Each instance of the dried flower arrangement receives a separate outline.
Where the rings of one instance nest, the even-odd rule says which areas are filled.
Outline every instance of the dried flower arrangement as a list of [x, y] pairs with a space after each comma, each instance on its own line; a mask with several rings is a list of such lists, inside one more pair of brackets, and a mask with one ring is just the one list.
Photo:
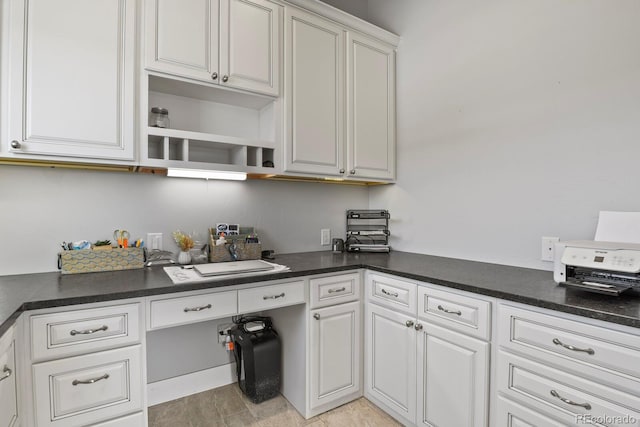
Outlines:
[[181, 251], [188, 251], [194, 247], [194, 242], [193, 238], [189, 235], [185, 234], [178, 230], [173, 232], [172, 235], [176, 244], [180, 247]]

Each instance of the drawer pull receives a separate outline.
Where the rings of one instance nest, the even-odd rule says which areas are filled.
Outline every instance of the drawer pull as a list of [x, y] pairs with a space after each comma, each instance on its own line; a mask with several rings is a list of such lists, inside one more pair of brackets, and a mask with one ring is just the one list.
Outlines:
[[107, 325], [103, 325], [102, 327], [95, 329], [89, 329], [80, 331], [74, 330], [70, 330], [70, 335], [73, 336], [81, 334], [82, 335], [91, 334], [102, 331], [106, 331], [108, 330], [108, 326]]
[[574, 402], [561, 396], [560, 396], [558, 392], [554, 390], [551, 390], [550, 393], [552, 396], [557, 398], [563, 402], [570, 405], [582, 407], [588, 410], [591, 410], [591, 405], [588, 403], [580, 403]]
[[329, 288], [328, 293], [335, 293], [344, 292], [346, 289], [346, 287], [340, 287], [342, 288], [330, 289]]
[[411, 320], [407, 320], [405, 323], [406, 327], [410, 328], [414, 326], [414, 322]]
[[382, 288], [381, 291], [383, 294], [397, 298], [399, 295], [398, 293], [394, 293], [386, 290], [387, 289]]
[[263, 296], [263, 300], [274, 299], [285, 297], [285, 293], [283, 291], [282, 293], [277, 295]]
[[595, 351], [594, 350], [590, 348], [584, 349], [578, 348], [571, 345], [569, 345], [562, 343], [559, 339], [555, 338], [554, 337], [553, 342], [556, 345], [560, 345], [565, 348], [573, 351], [580, 352], [584, 352], [590, 355], [594, 355]]
[[109, 374], [104, 374], [103, 376], [96, 378], [88, 380], [74, 380], [72, 383], [73, 387], [81, 384], [92, 384], [104, 379], [106, 379], [105, 380], [109, 378]]
[[438, 305], [438, 310], [442, 311], [442, 312], [450, 314], [454, 314], [461, 317], [462, 313], [460, 310], [455, 311], [444, 308], [442, 305]]
[[0, 381], [2, 381], [8, 378], [12, 375], [12, 371], [9, 367], [5, 365], [2, 372], [3, 372], [3, 374], [0, 378]]
[[212, 307], [212, 305], [210, 304], [206, 304], [208, 305], [198, 307], [188, 308], [184, 308], [184, 312], [198, 312], [207, 309], [211, 309]]

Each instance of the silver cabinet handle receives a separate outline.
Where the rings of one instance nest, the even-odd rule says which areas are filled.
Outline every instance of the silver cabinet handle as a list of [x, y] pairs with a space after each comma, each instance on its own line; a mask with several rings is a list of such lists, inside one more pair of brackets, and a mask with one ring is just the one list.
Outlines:
[[423, 329], [423, 325], [419, 323], [415, 324], [415, 327], [414, 327], [416, 331], [419, 331]]
[[227, 75], [225, 75], [222, 77], [222, 81], [224, 82], [227, 82], [229, 78]]
[[73, 387], [81, 384], [92, 384], [104, 379], [105, 380], [109, 378], [109, 374], [104, 374], [103, 376], [96, 378], [88, 380], [74, 380], [72, 383]]
[[14, 140], [12, 141], [11, 141], [10, 145], [12, 149], [20, 149], [21, 147], [21, 143], [19, 141], [15, 140]]
[[102, 327], [95, 329], [88, 329], [80, 331], [75, 330], [75, 329], [70, 331], [70, 335], [72, 336], [79, 335], [84, 335], [91, 334], [102, 331], [106, 331], [108, 330], [108, 326], [107, 325], [103, 325]]
[[2, 381], [8, 378], [12, 375], [12, 371], [9, 367], [5, 365], [2, 372], [3, 372], [3, 374], [0, 378], [0, 381]]
[[213, 72], [211, 76], [212, 80], [216, 80], [218, 78], [218, 74], [217, 72]]
[[462, 315], [462, 312], [458, 310], [458, 311], [449, 310], [445, 308], [441, 305], [438, 305], [438, 310], [442, 311], [442, 312], [450, 314], [454, 314], [460, 316]]
[[550, 393], [553, 397], [557, 398], [563, 402], [570, 405], [582, 407], [588, 410], [590, 410], [592, 406], [588, 403], [578, 403], [565, 398], [559, 395], [559, 393], [555, 390], [551, 390]]
[[339, 172], [340, 174], [344, 174], [345, 173], [345, 169], [340, 169]]
[[414, 322], [411, 320], [407, 320], [405, 323], [405, 324], [408, 328], [412, 328], [410, 327], [414, 326]]
[[350, 172], [351, 175], [355, 175], [356, 174], [356, 170], [354, 169], [353, 168]]
[[382, 288], [381, 291], [383, 294], [397, 298], [399, 295], [398, 293], [394, 293], [386, 290], [387, 289]]
[[208, 305], [198, 307], [188, 308], [184, 308], [184, 312], [198, 312], [207, 309], [211, 309], [212, 307], [212, 305], [210, 304], [206, 304]]
[[320, 315], [317, 313], [316, 312], [313, 316], [314, 319], [318, 320], [320, 319]]
[[340, 287], [342, 288], [330, 289], [329, 288], [328, 293], [335, 293], [344, 292], [346, 289], [346, 287]]
[[263, 296], [263, 300], [271, 299], [275, 299], [285, 297], [285, 293], [283, 291], [281, 294], [268, 296]]
[[595, 353], [594, 349], [589, 348], [583, 349], [575, 347], [574, 346], [562, 343], [559, 339], [555, 338], [554, 337], [553, 342], [556, 345], [560, 345], [565, 348], [573, 351], [580, 352], [584, 352], [590, 355], [594, 355]]

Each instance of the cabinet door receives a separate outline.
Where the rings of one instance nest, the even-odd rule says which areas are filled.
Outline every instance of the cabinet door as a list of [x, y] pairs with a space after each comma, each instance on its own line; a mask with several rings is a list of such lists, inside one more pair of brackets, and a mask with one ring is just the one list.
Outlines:
[[350, 32], [348, 36], [348, 57], [347, 61], [348, 87], [347, 127], [348, 167], [349, 176], [359, 178], [394, 179], [395, 175], [395, 51], [392, 46], [381, 43], [357, 33]]
[[310, 14], [288, 6], [285, 10], [285, 116], [285, 171], [341, 176], [344, 172], [344, 132], [343, 128], [344, 102], [344, 29], [315, 15]]
[[7, 154], [12, 157], [25, 157], [29, 155], [46, 155], [129, 160], [134, 160], [134, 142], [135, 20], [136, 0], [14, 0], [11, 7], [10, 76], [10, 103], [8, 125]]
[[311, 399], [310, 408], [314, 409], [320, 406], [360, 391], [360, 377], [361, 313], [360, 302], [353, 302], [311, 311], [310, 338], [310, 395]]
[[277, 96], [279, 92], [279, 43], [281, 7], [268, 1], [262, 0], [221, 0], [220, 7], [220, 70], [221, 84]]
[[445, 427], [478, 427], [487, 425], [489, 358], [489, 344], [456, 332], [426, 323], [418, 338], [418, 366], [417, 370], [418, 386], [418, 408], [417, 425]]
[[14, 343], [12, 340], [6, 348], [2, 342], [0, 349], [0, 427], [11, 427], [15, 425], [17, 418], [17, 409], [16, 370], [14, 354]]
[[145, 45], [146, 68], [209, 82], [215, 82], [219, 81], [218, 68], [219, 0], [146, 0], [145, 5], [146, 26]]
[[373, 304], [366, 304], [365, 327], [365, 395], [373, 400], [386, 406], [385, 410], [392, 411], [395, 416], [403, 419], [409, 423], [415, 423], [416, 404], [416, 332], [413, 327], [415, 319], [410, 317]]

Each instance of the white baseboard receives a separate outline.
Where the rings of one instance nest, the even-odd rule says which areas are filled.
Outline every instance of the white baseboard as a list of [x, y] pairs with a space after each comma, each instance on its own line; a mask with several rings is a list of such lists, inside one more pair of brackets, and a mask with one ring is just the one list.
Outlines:
[[235, 363], [228, 364], [172, 378], [147, 384], [147, 398], [149, 407], [155, 405], [201, 392], [233, 383], [237, 381], [235, 367]]

